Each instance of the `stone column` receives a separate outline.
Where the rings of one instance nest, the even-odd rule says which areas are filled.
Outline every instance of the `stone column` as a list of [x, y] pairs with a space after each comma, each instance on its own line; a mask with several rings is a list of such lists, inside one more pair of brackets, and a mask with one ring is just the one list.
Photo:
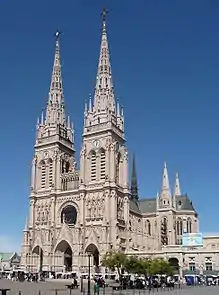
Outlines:
[[129, 152], [125, 151], [123, 159], [123, 164], [122, 179], [123, 177], [122, 181], [122, 185], [126, 188], [128, 188], [128, 153]]
[[35, 211], [34, 213], [35, 209], [35, 202], [32, 198], [30, 201], [29, 214], [29, 223], [30, 227], [33, 227], [35, 216]]
[[60, 156], [56, 156], [55, 159], [55, 171], [54, 175], [55, 181], [55, 190], [56, 190], [60, 191], [61, 189], [61, 177], [60, 179], [61, 171], [61, 156], [59, 155]]
[[31, 179], [31, 186], [32, 190], [34, 190], [35, 192], [36, 186], [36, 165], [37, 161], [35, 156], [32, 162], [32, 166]]
[[77, 212], [80, 214], [80, 224], [83, 224], [84, 223], [85, 213], [85, 206], [86, 206], [85, 202], [84, 198], [85, 200], [85, 195], [84, 193], [80, 193], [80, 206], [79, 210], [81, 211]]
[[55, 197], [52, 197], [51, 200], [51, 210], [50, 208], [51, 212], [51, 220], [52, 224], [56, 223], [55, 216]]
[[112, 142], [110, 146], [110, 152], [109, 150], [110, 155], [109, 160], [110, 166], [109, 164], [110, 170], [109, 180], [114, 182], [115, 180], [115, 159], [114, 146]]

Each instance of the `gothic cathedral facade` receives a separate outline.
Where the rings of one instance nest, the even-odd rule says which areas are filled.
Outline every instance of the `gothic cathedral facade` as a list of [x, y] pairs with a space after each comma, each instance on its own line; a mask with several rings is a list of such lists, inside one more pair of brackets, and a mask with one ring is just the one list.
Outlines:
[[181, 194], [178, 174], [176, 178], [175, 189], [173, 196], [170, 189], [166, 163], [164, 167], [161, 191], [152, 199], [139, 199], [135, 163], [133, 157], [131, 185], [129, 185], [128, 166], [128, 154], [124, 134], [124, 113], [119, 103], [115, 104], [114, 91], [106, 28], [106, 20], [104, 16], [102, 27], [101, 45], [94, 97], [89, 99], [89, 103], [85, 105], [82, 141], [82, 147], [80, 153], [80, 168], [78, 169], [76, 163], [74, 144], [74, 127], [69, 117], [66, 119], [60, 58], [60, 37], [58, 31], [56, 35], [55, 54], [51, 82], [46, 111], [37, 122], [37, 128], [34, 158], [32, 162], [31, 183], [31, 189], [29, 201], [29, 217], [26, 221], [23, 236], [21, 259], [21, 265], [30, 271], [55, 271], [79, 273], [86, 272], [88, 263], [87, 253], [91, 253], [93, 257], [94, 272], [100, 271], [101, 261], [101, 256], [111, 250], [119, 250], [128, 253], [134, 253], [139, 252], [152, 254], [160, 250], [162, 246], [181, 244], [183, 232], [198, 232], [198, 216], [187, 195]]

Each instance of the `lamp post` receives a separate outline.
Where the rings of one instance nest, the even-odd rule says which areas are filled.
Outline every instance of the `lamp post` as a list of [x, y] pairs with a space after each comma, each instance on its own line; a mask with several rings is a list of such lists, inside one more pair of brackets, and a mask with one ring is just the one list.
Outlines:
[[88, 290], [87, 295], [90, 295], [91, 293], [91, 277], [90, 274], [91, 276], [90, 271], [90, 267], [91, 267], [90, 263], [90, 259], [92, 254], [90, 252], [86, 253], [88, 254]]

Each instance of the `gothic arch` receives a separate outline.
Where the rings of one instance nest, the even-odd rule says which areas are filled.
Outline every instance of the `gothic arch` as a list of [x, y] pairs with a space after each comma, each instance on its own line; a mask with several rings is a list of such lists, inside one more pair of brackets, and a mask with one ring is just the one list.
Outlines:
[[92, 255], [93, 259], [93, 261], [91, 263], [96, 267], [98, 267], [100, 262], [99, 259], [99, 252], [98, 248], [94, 243], [90, 243], [85, 249], [85, 253], [87, 254], [90, 253]]
[[161, 237], [161, 241], [162, 245], [168, 245], [168, 219], [165, 215], [163, 218], [162, 216], [161, 223], [161, 233], [160, 231]]
[[91, 150], [90, 151], [88, 155], [89, 163], [89, 170], [90, 178], [89, 176], [90, 181], [94, 181], [97, 180], [97, 154], [93, 149]]
[[105, 153], [107, 151], [102, 147], [100, 147], [97, 152], [97, 154], [101, 155], [101, 153]]
[[188, 216], [186, 223], [186, 227], [187, 233], [192, 233], [192, 219], [189, 217]]
[[36, 270], [38, 271], [42, 271], [43, 265], [43, 255], [44, 257], [43, 248], [41, 246], [37, 245], [35, 246], [34, 246], [32, 251], [33, 257], [33, 264], [38, 266], [40, 268], [38, 269]]
[[183, 233], [183, 220], [179, 217], [178, 219], [177, 217], [176, 224], [176, 234], [178, 235], [182, 235]]
[[105, 180], [106, 176], [106, 152], [104, 148], [102, 146], [98, 151], [99, 158], [98, 162], [99, 160], [100, 174], [100, 180]]
[[54, 252], [55, 259], [56, 261], [56, 265], [60, 265], [65, 267], [65, 271], [72, 271], [73, 253], [72, 247], [70, 245], [66, 240], [60, 240], [56, 245]]
[[90, 159], [92, 155], [95, 155], [96, 157], [97, 154], [95, 150], [93, 149], [91, 149], [88, 154], [87, 158]]
[[149, 220], [146, 221], [146, 227], [147, 233], [150, 237], [151, 235], [151, 224]]
[[48, 158], [47, 163], [49, 164], [53, 162], [52, 158]]
[[48, 169], [47, 173], [48, 173], [49, 188], [50, 187], [54, 186], [53, 185], [53, 161], [50, 157], [47, 161]]
[[46, 165], [46, 164], [45, 160], [41, 159], [43, 160], [40, 160], [39, 164], [38, 164], [40, 168], [42, 165]]

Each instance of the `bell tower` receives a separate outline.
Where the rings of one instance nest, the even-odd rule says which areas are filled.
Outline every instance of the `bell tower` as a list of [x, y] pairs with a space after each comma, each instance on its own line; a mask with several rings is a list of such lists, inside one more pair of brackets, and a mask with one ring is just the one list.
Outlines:
[[[58, 30], [55, 35], [55, 53], [50, 87], [48, 97], [45, 115], [42, 110], [41, 118], [37, 120], [35, 149], [34, 157], [32, 162], [31, 183], [30, 208], [30, 229], [37, 219], [35, 208], [38, 197], [48, 198], [64, 189], [65, 182], [63, 180], [64, 175], [75, 170], [74, 132], [70, 117], [66, 119], [64, 98], [63, 84], [61, 71], [60, 50], [60, 33]], [[54, 213], [51, 213], [51, 221], [54, 222]]]
[[96, 219], [95, 214], [91, 212], [90, 208], [95, 205], [95, 198], [101, 198], [104, 212], [102, 216], [105, 225], [109, 230], [108, 240], [112, 247], [116, 247], [117, 230], [120, 230], [116, 227], [119, 218], [124, 222], [128, 217], [128, 198], [129, 194], [128, 181], [128, 153], [125, 145], [124, 126], [124, 114], [119, 102], [115, 103], [115, 98], [107, 35], [106, 22], [106, 17], [107, 13], [105, 8], [102, 13], [102, 29], [100, 51], [99, 60], [94, 93], [94, 99], [90, 95], [89, 104], [85, 103], [84, 118], [83, 141], [80, 158], [80, 189], [86, 191], [86, 198], [87, 206], [85, 209], [85, 220], [91, 218]]

